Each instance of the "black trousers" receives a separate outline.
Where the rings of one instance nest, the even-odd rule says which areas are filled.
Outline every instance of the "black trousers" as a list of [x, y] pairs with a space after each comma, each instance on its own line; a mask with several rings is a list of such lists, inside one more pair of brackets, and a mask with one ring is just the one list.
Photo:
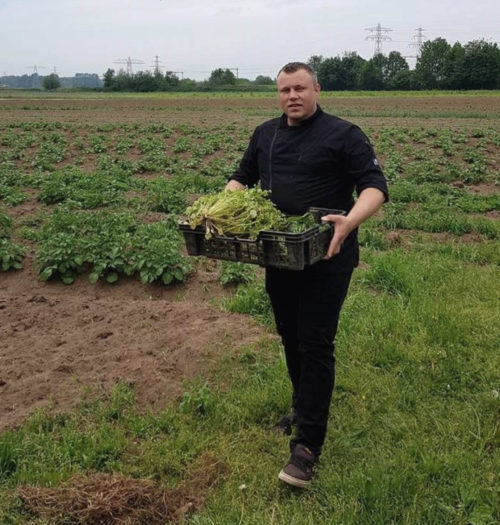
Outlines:
[[289, 376], [293, 387], [293, 404], [296, 414], [296, 432], [291, 443], [291, 448], [297, 443], [305, 444], [314, 454], [319, 455], [325, 438], [330, 404], [334, 386], [335, 370], [334, 342], [341, 308], [347, 293], [354, 265], [350, 260], [346, 265], [336, 258], [326, 261], [321, 261], [300, 271], [266, 268], [266, 290], [270, 298], [278, 332], [283, 342]]

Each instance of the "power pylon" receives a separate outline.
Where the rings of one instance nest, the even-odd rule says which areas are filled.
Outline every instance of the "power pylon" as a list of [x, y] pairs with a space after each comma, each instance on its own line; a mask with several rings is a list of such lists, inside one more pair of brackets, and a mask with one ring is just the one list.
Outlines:
[[154, 75], [161, 74], [160, 64], [159, 57], [157, 54], [155, 57], [153, 68], [154, 66]]
[[26, 66], [25, 68], [34, 70], [33, 71], [33, 74], [38, 74], [38, 70], [39, 68], [41, 69], [45, 68], [45, 66], [37, 65], [36, 64], [32, 66]]
[[417, 55], [420, 55], [421, 50], [423, 43], [426, 38], [426, 37], [423, 33], [424, 29], [419, 26], [416, 30], [417, 34], [412, 37], [416, 41], [409, 44], [410, 47], [415, 47]]
[[393, 40], [385, 34], [393, 30], [389, 28], [382, 27], [379, 21], [377, 26], [369, 28], [365, 28], [365, 31], [370, 31], [371, 34], [364, 39], [369, 40], [375, 40], [375, 48], [374, 55], [382, 53], [382, 41], [388, 41]]
[[144, 61], [140, 60], [133, 59], [129, 57], [126, 58], [128, 59], [119, 59], [115, 61], [114, 62], [114, 63], [119, 64], [126, 64], [127, 68], [127, 74], [131, 76], [132, 75], [133, 75], [132, 65], [135, 64], [144, 64]]

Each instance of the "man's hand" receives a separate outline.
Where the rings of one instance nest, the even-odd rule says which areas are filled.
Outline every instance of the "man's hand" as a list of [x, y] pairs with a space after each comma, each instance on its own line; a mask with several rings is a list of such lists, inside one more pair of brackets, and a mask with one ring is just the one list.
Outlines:
[[321, 218], [321, 220], [330, 222], [334, 224], [334, 233], [327, 252], [323, 259], [329, 259], [340, 252], [341, 246], [345, 239], [352, 230], [353, 229], [351, 222], [348, 217], [341, 215], [335, 215], [329, 214]]
[[225, 189], [228, 190], [233, 191], [237, 191], [245, 189], [245, 186], [239, 182], [233, 179], [231, 179], [226, 185]]
[[356, 228], [365, 220], [378, 210], [381, 206], [385, 199], [384, 193], [376, 188], [366, 188], [360, 194], [355, 204], [347, 216], [337, 215], [325, 215], [322, 220], [334, 223], [334, 234], [328, 249], [327, 253], [324, 258], [329, 259], [335, 255], [340, 251], [343, 242], [349, 233]]

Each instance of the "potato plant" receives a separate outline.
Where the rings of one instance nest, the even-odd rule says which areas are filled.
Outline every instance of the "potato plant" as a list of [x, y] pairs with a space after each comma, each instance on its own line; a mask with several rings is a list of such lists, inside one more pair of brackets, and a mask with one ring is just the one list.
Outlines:
[[0, 270], [4, 272], [12, 269], [16, 269], [18, 270], [22, 268], [22, 261], [24, 257], [25, 249], [21, 246], [12, 242], [10, 239], [11, 234], [12, 222], [11, 218], [0, 210]]
[[165, 285], [177, 281], [184, 281], [190, 270], [189, 262], [180, 254], [181, 239], [177, 229], [177, 223], [172, 219], [150, 224], [141, 223], [138, 218], [127, 212], [98, 211], [94, 212], [58, 207], [40, 233], [40, 243], [36, 258], [41, 279], [59, 278], [67, 284], [71, 284], [79, 274], [88, 273], [90, 282], [96, 283], [101, 278], [111, 283], [117, 281], [120, 275], [132, 275], [138, 273], [142, 283], [148, 283], [161, 279]]

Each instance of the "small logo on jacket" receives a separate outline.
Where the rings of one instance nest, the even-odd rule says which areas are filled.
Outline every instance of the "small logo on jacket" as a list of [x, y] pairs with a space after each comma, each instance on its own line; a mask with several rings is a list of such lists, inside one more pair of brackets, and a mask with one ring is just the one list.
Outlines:
[[374, 157], [373, 162], [375, 166], [379, 166], [379, 163], [377, 159], [375, 158]]

